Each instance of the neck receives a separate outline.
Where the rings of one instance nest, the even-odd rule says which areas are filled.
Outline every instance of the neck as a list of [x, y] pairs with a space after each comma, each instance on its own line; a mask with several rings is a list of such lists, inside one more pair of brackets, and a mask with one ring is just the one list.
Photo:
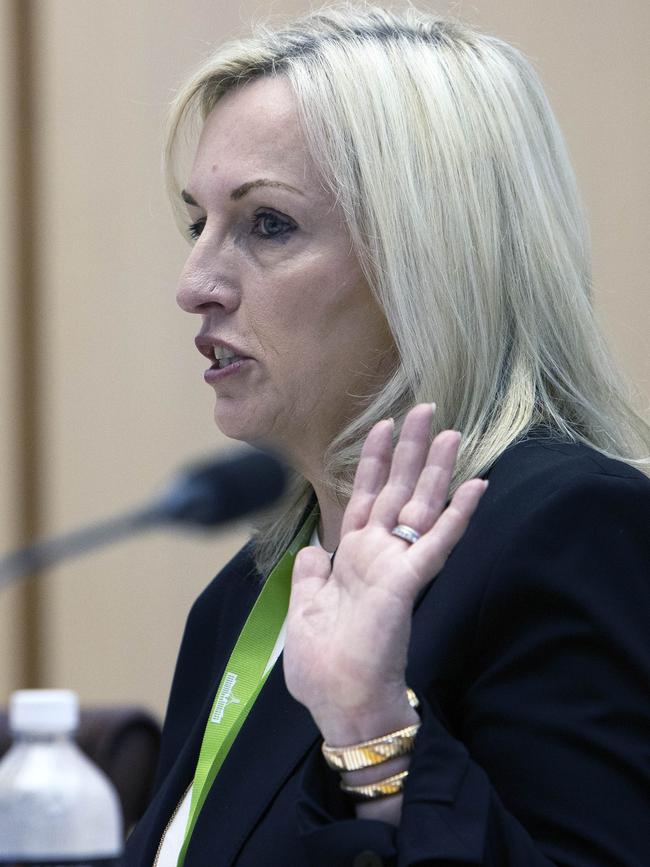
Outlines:
[[338, 547], [342, 520], [345, 507], [334, 501], [330, 497], [326, 495], [324, 485], [312, 483], [317, 497], [320, 514], [318, 529], [319, 540], [326, 551], [332, 552]]
[[[318, 534], [321, 545], [329, 552], [335, 551], [339, 543], [341, 526], [346, 504], [341, 505], [337, 500], [333, 498], [328, 486], [324, 483], [323, 454], [326, 448], [326, 443], [320, 441], [316, 447], [300, 450], [293, 448], [284, 448], [276, 443], [270, 447], [277, 449], [284, 457], [287, 462], [309, 482], [314, 490], [318, 503], [320, 515], [318, 526]], [[258, 443], [262, 448], [269, 443]]]
[[314, 490], [318, 503], [320, 515], [318, 526], [318, 535], [321, 544], [326, 551], [333, 552], [338, 547], [345, 504], [341, 505], [337, 500], [333, 498], [328, 486], [324, 483], [323, 454], [327, 445], [321, 442], [314, 448], [298, 452], [295, 448], [280, 448], [276, 443], [275, 448], [283, 454], [286, 461], [309, 482]]

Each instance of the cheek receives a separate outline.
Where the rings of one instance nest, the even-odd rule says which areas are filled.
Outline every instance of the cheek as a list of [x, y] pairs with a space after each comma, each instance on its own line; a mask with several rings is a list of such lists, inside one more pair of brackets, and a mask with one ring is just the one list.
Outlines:
[[245, 305], [245, 313], [248, 326], [255, 336], [264, 354], [282, 356], [304, 345], [310, 349], [312, 354], [318, 349], [319, 341], [331, 331], [332, 325], [340, 319], [350, 305], [346, 283], [346, 276], [339, 273], [319, 257], [317, 262], [301, 263], [294, 266], [290, 271], [265, 279], [263, 285], [251, 291]]
[[386, 329], [377, 327], [378, 321], [384, 322], [359, 268], [350, 257], [342, 257], [329, 251], [294, 264], [291, 268], [272, 275], [267, 271], [264, 279], [249, 284], [249, 291], [244, 308], [247, 326], [259, 347], [260, 357], [266, 363], [266, 373], [283, 391], [296, 388], [302, 389], [316, 378], [339, 380], [349, 374], [354, 374], [361, 363], [365, 371], [370, 353], [374, 360], [373, 350], [387, 344]]

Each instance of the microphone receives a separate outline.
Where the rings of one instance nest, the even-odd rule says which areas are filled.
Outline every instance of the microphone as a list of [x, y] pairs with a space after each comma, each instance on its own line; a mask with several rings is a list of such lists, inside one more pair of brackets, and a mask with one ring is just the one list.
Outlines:
[[284, 464], [272, 454], [252, 449], [246, 449], [227, 456], [192, 464], [175, 476], [157, 499], [141, 508], [63, 535], [36, 542], [0, 558], [0, 588], [25, 575], [50, 566], [67, 558], [156, 526], [175, 525], [204, 528], [217, 527], [268, 507], [278, 500], [286, 488], [288, 473]]
[[171, 482], [153, 509], [159, 523], [168, 522], [211, 527], [235, 520], [273, 504], [283, 494], [287, 480], [287, 471], [279, 459], [266, 452], [246, 450], [227, 458], [197, 463], [178, 474]]

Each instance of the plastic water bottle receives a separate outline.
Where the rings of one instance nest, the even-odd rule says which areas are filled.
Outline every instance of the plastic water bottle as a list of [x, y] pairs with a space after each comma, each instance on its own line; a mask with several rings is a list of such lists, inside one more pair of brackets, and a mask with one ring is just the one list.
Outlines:
[[25, 690], [12, 693], [8, 718], [13, 737], [13, 744], [0, 763], [0, 864], [15, 867], [52, 867], [118, 865], [123, 846], [121, 809], [115, 789], [104, 773], [89, 760], [72, 738], [79, 722], [79, 705], [77, 695], [69, 690]]

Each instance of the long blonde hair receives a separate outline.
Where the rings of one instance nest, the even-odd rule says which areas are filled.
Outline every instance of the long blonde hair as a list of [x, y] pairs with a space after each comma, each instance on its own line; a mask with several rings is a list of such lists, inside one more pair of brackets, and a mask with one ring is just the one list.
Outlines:
[[[280, 26], [256, 24], [252, 36], [228, 42], [210, 55], [179, 91], [171, 107], [165, 151], [168, 182], [173, 202], [180, 202], [174, 163], [181, 132], [192, 118], [201, 123], [224, 93], [260, 76], [283, 75], [291, 84], [310, 153], [345, 214], [353, 248], [390, 326], [399, 356], [398, 366], [385, 386], [334, 439], [325, 458], [331, 491], [343, 502], [348, 498], [363, 439], [376, 420], [393, 415], [397, 424], [416, 401], [436, 401], [435, 429], [458, 428], [464, 433], [453, 485], [484, 472], [513, 440], [538, 423], [645, 471], [649, 470], [650, 428], [634, 409], [598, 328], [591, 305], [591, 268], [588, 230], [566, 146], [537, 74], [518, 50], [494, 36], [479, 33], [460, 22], [409, 7], [398, 13], [373, 6], [343, 5], [328, 6]], [[257, 565], [264, 574], [288, 543], [313, 492], [307, 481], [298, 477], [282, 512], [259, 529], [256, 539]]]

